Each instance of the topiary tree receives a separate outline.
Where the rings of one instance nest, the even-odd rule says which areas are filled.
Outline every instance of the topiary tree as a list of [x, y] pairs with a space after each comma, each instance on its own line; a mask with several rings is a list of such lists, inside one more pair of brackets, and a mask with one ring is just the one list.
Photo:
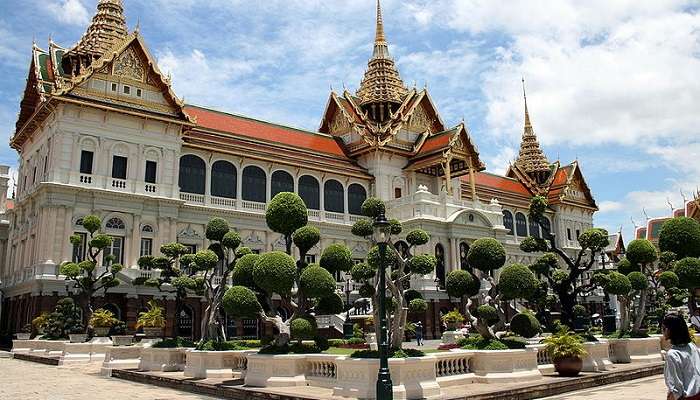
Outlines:
[[592, 228], [585, 231], [577, 238], [581, 249], [572, 257], [557, 245], [555, 234], [551, 231], [551, 227], [545, 226], [546, 220], [544, 214], [547, 208], [547, 199], [542, 196], [536, 196], [531, 199], [529, 210], [529, 217], [540, 226], [543, 233], [544, 239], [529, 237], [521, 242], [520, 249], [526, 252], [542, 252], [555, 254], [563, 261], [567, 268], [563, 270], [550, 263], [540, 263], [539, 267], [550, 266], [547, 268], [539, 271], [557, 295], [562, 311], [561, 322], [573, 328], [573, 308], [576, 304], [580, 295], [591, 291], [595, 286], [591, 283], [584, 285], [579, 283], [582, 276], [593, 268], [597, 257], [609, 244], [608, 231], [598, 228]]
[[626, 252], [626, 257], [630, 264], [635, 266], [634, 270], [627, 275], [632, 285], [633, 290], [638, 292], [639, 296], [639, 304], [634, 309], [635, 315], [634, 324], [631, 330], [635, 333], [639, 332], [646, 316], [648, 297], [648, 291], [652, 283], [656, 288], [656, 272], [653, 265], [658, 258], [657, 250], [653, 243], [645, 239], [637, 239], [629, 242]]
[[44, 336], [46, 339], [55, 340], [68, 338], [68, 334], [83, 332], [85, 328], [81, 321], [80, 312], [79, 308], [72, 298], [64, 298], [58, 301], [54, 311], [47, 316], [46, 322], [44, 328]]
[[[143, 256], [139, 258], [138, 263], [140, 268], [148, 270], [159, 270], [159, 274], [157, 278], [153, 277], [149, 278], [137, 278], [132, 281], [132, 285], [141, 285], [158, 289], [162, 293], [170, 294], [175, 296], [175, 304], [176, 314], [177, 316], [182, 308], [184, 298], [188, 297], [188, 292], [193, 292], [199, 295], [203, 294], [204, 283], [202, 278], [197, 274], [197, 270], [193, 268], [181, 268], [181, 264], [188, 265], [192, 263], [194, 255], [189, 254], [189, 249], [185, 246], [179, 243], [169, 243], [161, 246], [160, 251], [162, 255], [157, 257], [151, 256]], [[178, 328], [179, 324], [174, 324], [174, 336], [178, 337]]]
[[671, 252], [675, 254], [675, 258], [679, 260], [688, 257], [700, 257], [700, 223], [691, 218], [685, 217], [679, 217], [668, 220], [664, 223], [659, 233], [659, 247], [662, 252]]
[[537, 336], [541, 331], [541, 326], [538, 320], [532, 313], [528, 312], [522, 312], [517, 314], [511, 319], [510, 326], [510, 330], [515, 333], [523, 337], [527, 338], [531, 338]]
[[[291, 254], [291, 247], [287, 245], [287, 252], [274, 251], [260, 255], [247, 254], [241, 257], [236, 263], [233, 275], [233, 286], [224, 297], [224, 309], [231, 316], [241, 318], [250, 318], [254, 316], [273, 324], [278, 333], [273, 345], [279, 348], [275, 351], [283, 352], [292, 337], [299, 340], [315, 337], [315, 324], [314, 315], [337, 314], [343, 311], [343, 302], [336, 292], [336, 282], [331, 273], [337, 271], [350, 271], [353, 265], [350, 249], [343, 245], [333, 244], [324, 249], [319, 264], [307, 265], [304, 260], [306, 253], [320, 241], [320, 232], [316, 227], [306, 226], [308, 211], [300, 197], [292, 193], [279, 193], [273, 200], [275, 207], [268, 207], [266, 218], [270, 229], [283, 234], [287, 244], [293, 243], [299, 249], [300, 259], [295, 261]], [[281, 305], [293, 312], [285, 319], [280, 310]], [[313, 324], [313, 331], [307, 328]], [[272, 300], [277, 297], [281, 300]]]
[[[86, 259], [77, 263], [69, 262], [62, 264], [59, 270], [61, 275], [65, 275], [65, 280], [72, 281], [73, 288], [77, 290], [77, 297], [82, 304], [84, 321], [89, 321], [94, 311], [93, 306], [93, 296], [102, 289], [105, 293], [110, 289], [118, 286], [121, 282], [115, 277], [123, 268], [122, 264], [114, 263], [117, 261], [113, 255], [105, 255], [104, 251], [112, 242], [112, 237], [105, 234], [99, 233], [101, 226], [101, 221], [99, 217], [90, 215], [83, 218], [82, 225], [88, 232], [87, 243], [82, 243], [83, 239], [80, 235], [74, 235], [70, 237], [70, 243], [75, 246], [87, 245], [86, 254]], [[98, 260], [102, 254], [103, 267], [98, 267]]]
[[[202, 337], [198, 346], [199, 348], [209, 341], [222, 342], [226, 340], [224, 325], [220, 318], [220, 310], [226, 289], [226, 283], [231, 275], [238, 259], [249, 253], [239, 247], [241, 243], [240, 235], [235, 231], [231, 230], [228, 222], [221, 218], [212, 218], [206, 226], [205, 237], [211, 242], [208, 249], [199, 251], [193, 255], [180, 255], [180, 267], [185, 270], [197, 275], [191, 286], [204, 297], [206, 305], [201, 322]], [[178, 277], [187, 282], [187, 277]]]
[[700, 258], [687, 257], [675, 262], [674, 271], [678, 276], [681, 288], [689, 290], [688, 301], [688, 306], [691, 312], [694, 313], [696, 308], [696, 297], [695, 295], [700, 287]]
[[604, 290], [608, 293], [617, 296], [620, 309], [620, 314], [621, 318], [620, 325], [620, 336], [629, 331], [630, 321], [630, 313], [629, 309], [630, 301], [630, 295], [633, 289], [630, 281], [627, 276], [613, 270], [612, 272], [608, 273], [604, 285]]
[[[435, 256], [424, 254], [414, 254], [417, 247], [426, 244], [430, 241], [430, 235], [420, 228], [407, 233], [405, 239], [409, 246], [405, 257], [396, 250], [392, 243], [388, 243], [384, 263], [388, 266], [386, 279], [388, 292], [391, 298], [387, 305], [387, 309], [394, 308], [388, 314], [389, 342], [391, 348], [401, 348], [404, 339], [408, 312], [420, 312], [424, 309], [424, 305], [414, 297], [409, 299], [406, 295], [409, 290], [406, 286], [412, 276], [420, 276], [432, 273], [435, 269], [437, 262]], [[363, 203], [362, 208], [363, 215], [369, 219], [361, 219], [353, 225], [352, 233], [356, 236], [366, 239], [370, 244], [370, 249], [367, 256], [367, 263], [352, 267], [351, 274], [354, 280], [363, 284], [362, 288], [363, 295], [371, 295], [373, 304], [373, 317], [375, 321], [379, 321], [378, 308], [379, 296], [387, 294], [378, 291], [380, 257], [379, 248], [373, 237], [373, 220], [379, 215], [385, 213], [385, 206], [382, 201], [371, 196]], [[390, 220], [392, 235], [400, 235], [403, 229], [400, 222], [396, 220]], [[376, 334], [380, 338], [379, 324], [375, 324]]]

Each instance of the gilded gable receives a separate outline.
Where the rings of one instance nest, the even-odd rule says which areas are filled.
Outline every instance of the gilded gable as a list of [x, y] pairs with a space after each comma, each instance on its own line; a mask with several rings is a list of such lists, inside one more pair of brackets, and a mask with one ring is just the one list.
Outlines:
[[141, 82], [145, 81], [146, 71], [142, 58], [135, 52], [133, 47], [129, 47], [121, 54], [113, 64], [112, 73], [115, 76], [121, 77]]

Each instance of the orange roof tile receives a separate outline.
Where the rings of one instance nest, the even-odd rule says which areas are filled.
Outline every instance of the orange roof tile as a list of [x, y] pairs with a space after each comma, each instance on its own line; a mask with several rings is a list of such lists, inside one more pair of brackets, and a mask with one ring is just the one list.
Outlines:
[[270, 142], [282, 144], [300, 148], [339, 156], [345, 159], [345, 154], [339, 143], [333, 138], [319, 133], [309, 132], [289, 127], [282, 126], [237, 115], [224, 113], [189, 105], [185, 107], [186, 113], [195, 118], [199, 127]]
[[426, 139], [423, 145], [419, 150], [418, 155], [422, 155], [441, 148], [446, 148], [449, 144], [452, 136], [449, 132], [444, 134], [432, 136]]
[[[476, 184], [508, 192], [515, 193], [527, 196], [531, 196], [531, 194], [525, 186], [519, 181], [509, 178], [485, 172], [477, 172], [475, 175]], [[461, 177], [462, 182], [469, 182], [469, 175]]]

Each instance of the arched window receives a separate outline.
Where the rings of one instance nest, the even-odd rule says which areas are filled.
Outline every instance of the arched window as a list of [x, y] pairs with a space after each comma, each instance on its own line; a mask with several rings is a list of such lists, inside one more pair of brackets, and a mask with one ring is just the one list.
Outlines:
[[540, 229], [539, 224], [535, 221], [536, 220], [531, 218], [529, 222], [529, 226], [530, 236], [532, 236], [536, 238], [540, 238], [541, 237], [540, 233]]
[[144, 225], [142, 228], [142, 232], [145, 233], [153, 233], [154, 231], [153, 227], [150, 225]]
[[115, 217], [108, 220], [105, 226], [106, 228], [118, 230], [125, 230], [125, 225], [123, 221], [119, 218]]
[[508, 228], [508, 232], [509, 236], [514, 234], [513, 215], [511, 212], [507, 210], [503, 210], [503, 220], [504, 226], [507, 230]]
[[546, 217], [544, 217], [542, 221], [542, 226], [543, 238], [548, 239], [549, 239], [551, 232], [551, 224], [550, 220]]
[[525, 215], [521, 213], [516, 213], [516, 232], [519, 237], [526, 237], [528, 236], [527, 231], [527, 221]]
[[185, 155], [180, 158], [179, 177], [179, 181], [180, 191], [186, 193], [205, 194], [206, 174], [206, 166], [204, 161], [200, 158], [194, 155]]
[[233, 199], [236, 198], [237, 182], [237, 172], [236, 168], [232, 163], [225, 161], [217, 161], [212, 165], [211, 180], [211, 195], [214, 196]]
[[460, 268], [463, 270], [471, 270], [468, 260], [469, 245], [465, 242], [461, 242], [459, 246], [460, 264]]
[[367, 197], [366, 191], [364, 187], [358, 184], [351, 184], [348, 189], [348, 209], [350, 214], [357, 215], [362, 215], [361, 207]]
[[305, 175], [299, 178], [298, 187], [298, 193], [306, 205], [308, 209], [316, 210], [320, 210], [320, 188], [319, 183], [317, 179], [309, 175]]
[[294, 192], [294, 180], [292, 176], [285, 171], [279, 170], [273, 173], [271, 179], [271, 196], [273, 197], [279, 193], [284, 192]]
[[435, 275], [436, 273], [436, 282], [439, 288], [443, 290], [445, 283], [445, 254], [444, 247], [438, 243], [435, 247], [435, 256], [437, 260]]
[[262, 203], [266, 202], [266, 173], [260, 168], [256, 166], [248, 166], [243, 170], [242, 195], [242, 199], [246, 201], [253, 201]]
[[324, 186], [324, 205], [325, 211], [340, 213], [344, 213], [344, 192], [343, 187], [341, 183], [335, 180], [328, 180]]

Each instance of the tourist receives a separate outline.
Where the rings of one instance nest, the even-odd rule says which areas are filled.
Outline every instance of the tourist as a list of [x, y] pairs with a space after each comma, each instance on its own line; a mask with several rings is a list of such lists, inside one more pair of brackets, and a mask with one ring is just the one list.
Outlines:
[[423, 344], [423, 328], [422, 323], [419, 321], [415, 323], [415, 334], [418, 346], [422, 346]]
[[696, 346], [692, 342], [686, 322], [681, 316], [674, 314], [668, 314], [662, 322], [664, 339], [671, 341], [672, 347], [667, 353], [664, 374], [665, 380], [668, 390], [667, 400], [700, 400], [700, 352]]
[[694, 314], [691, 316], [690, 321], [692, 326], [696, 332], [700, 333], [700, 308], [696, 308]]

